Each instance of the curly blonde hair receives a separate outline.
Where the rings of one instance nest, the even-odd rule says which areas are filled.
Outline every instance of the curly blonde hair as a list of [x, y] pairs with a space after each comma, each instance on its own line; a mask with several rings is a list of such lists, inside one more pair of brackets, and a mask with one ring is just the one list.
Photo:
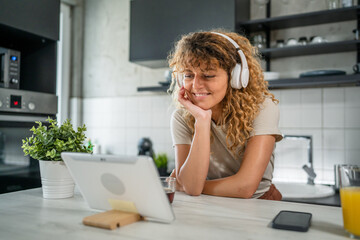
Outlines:
[[[263, 73], [260, 62], [260, 55], [257, 48], [253, 46], [247, 38], [236, 33], [220, 30], [214, 30], [214, 32], [218, 32], [226, 35], [235, 41], [246, 56], [250, 76], [247, 88], [236, 89], [232, 88], [230, 83], [232, 70], [237, 63], [242, 63], [235, 47], [226, 38], [210, 32], [197, 32], [184, 35], [175, 45], [174, 49], [169, 55], [168, 59], [169, 65], [173, 70], [173, 77], [171, 86], [173, 98], [178, 108], [184, 108], [177, 100], [179, 88], [177, 82], [176, 75], [183, 72], [187, 68], [192, 67], [194, 68], [206, 66], [206, 69], [221, 68], [227, 72], [229, 82], [226, 94], [221, 103], [223, 108], [219, 121], [215, 124], [224, 126], [227, 125], [226, 140], [227, 147], [235, 154], [237, 147], [243, 148], [253, 129], [253, 122], [259, 112], [260, 106], [264, 101], [266, 97], [271, 98], [273, 102], [278, 103], [278, 100], [268, 91], [268, 82], [264, 81]], [[194, 135], [194, 126], [195, 120], [193, 116], [185, 109], [183, 116], [187, 124]]]

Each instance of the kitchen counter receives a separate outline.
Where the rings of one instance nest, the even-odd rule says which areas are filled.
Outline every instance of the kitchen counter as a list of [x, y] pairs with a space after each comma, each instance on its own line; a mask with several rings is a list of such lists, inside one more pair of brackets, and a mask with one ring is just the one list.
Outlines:
[[[76, 191], [73, 198], [54, 200], [43, 199], [40, 188], [4, 194], [0, 195], [0, 239], [24, 240], [35, 239], [39, 240], [74, 239], [164, 239], [274, 239], [325, 239], [329, 240], [336, 239], [348, 239], [343, 227], [341, 208], [308, 204], [252, 199], [242, 199], [218, 197], [204, 195], [193, 197], [177, 191], [172, 206], [177, 219], [170, 224], [141, 221], [111, 231], [82, 225], [82, 218], [97, 213], [87, 206], [80, 193]], [[311, 227], [307, 233], [273, 229], [270, 226], [270, 222], [280, 210], [288, 210], [309, 212], [313, 215]]]

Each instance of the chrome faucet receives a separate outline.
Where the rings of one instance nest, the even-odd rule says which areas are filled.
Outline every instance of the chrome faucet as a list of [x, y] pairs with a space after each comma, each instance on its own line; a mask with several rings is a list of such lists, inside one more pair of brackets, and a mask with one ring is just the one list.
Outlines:
[[295, 140], [302, 139], [308, 140], [309, 143], [308, 144], [307, 151], [308, 149], [308, 160], [310, 167], [307, 165], [306, 164], [302, 167], [307, 174], [308, 176], [308, 181], [307, 183], [311, 185], [314, 185], [314, 180], [316, 177], [316, 173], [314, 172], [313, 163], [313, 149], [312, 136], [310, 135], [283, 135], [283, 138]]

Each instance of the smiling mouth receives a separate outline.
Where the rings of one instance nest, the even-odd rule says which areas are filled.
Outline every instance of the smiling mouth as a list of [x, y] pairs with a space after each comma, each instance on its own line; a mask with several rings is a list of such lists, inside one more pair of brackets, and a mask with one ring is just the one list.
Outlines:
[[198, 97], [210, 95], [210, 93], [191, 93], [196, 97]]

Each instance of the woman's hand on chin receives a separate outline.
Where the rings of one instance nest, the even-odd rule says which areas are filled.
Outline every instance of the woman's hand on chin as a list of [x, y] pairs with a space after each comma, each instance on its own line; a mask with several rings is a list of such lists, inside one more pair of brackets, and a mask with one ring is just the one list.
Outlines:
[[179, 90], [178, 98], [179, 102], [193, 115], [197, 122], [198, 121], [204, 121], [202, 120], [210, 121], [211, 119], [212, 112], [211, 109], [205, 110], [195, 105], [193, 97], [189, 91], [183, 87]]

